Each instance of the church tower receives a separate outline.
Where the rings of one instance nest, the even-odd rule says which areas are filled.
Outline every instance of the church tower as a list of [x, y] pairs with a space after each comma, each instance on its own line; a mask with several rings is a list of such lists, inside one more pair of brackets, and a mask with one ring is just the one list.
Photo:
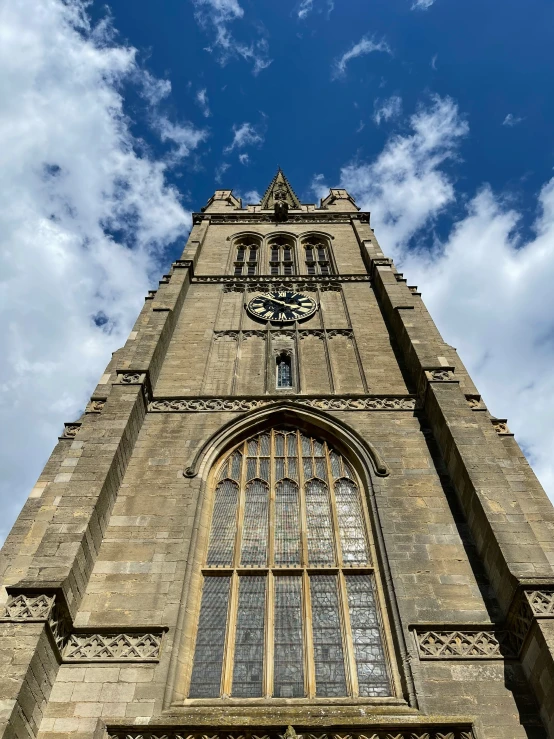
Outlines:
[[4, 739], [508, 739], [554, 738], [554, 511], [503, 419], [492, 417], [453, 347], [442, 340], [418, 293], [382, 252], [369, 220], [344, 189], [332, 189], [318, 206], [301, 203], [280, 169], [259, 204], [246, 206], [228, 190], [218, 190], [194, 220], [184, 252], [149, 295], [125, 346], [115, 353], [79, 421], [68, 423], [2, 550], [3, 603], [0, 624], [0, 718]]

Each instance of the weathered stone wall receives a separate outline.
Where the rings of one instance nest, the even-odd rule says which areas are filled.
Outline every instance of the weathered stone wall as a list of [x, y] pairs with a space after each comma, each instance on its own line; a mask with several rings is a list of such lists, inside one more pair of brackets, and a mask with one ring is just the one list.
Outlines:
[[[221, 191], [194, 225], [183, 256], [148, 299], [124, 348], [115, 353], [82, 418], [66, 428], [3, 549], [1, 563], [6, 611], [0, 625], [0, 731], [10, 739], [103, 737], [106, 727], [119, 736], [216, 736], [219, 729], [274, 736], [290, 723], [307, 735], [332, 729], [376, 739], [536, 739], [554, 735], [554, 572], [554, 511], [504, 422], [492, 418], [453, 348], [444, 343], [418, 295], [383, 255], [364, 214], [358, 214], [344, 190], [333, 190], [315, 224], [313, 206], [278, 227], [267, 213], [240, 212], [229, 191]], [[230, 422], [246, 425], [245, 412], [269, 409], [274, 402], [281, 421], [313, 424], [314, 435], [335, 432], [348, 453], [348, 438], [364, 440], [375, 456], [366, 469], [367, 497], [387, 608], [385, 616], [402, 682], [402, 695], [388, 699], [290, 701], [262, 700], [183, 703], [177, 687], [184, 660], [191, 660], [183, 623], [199, 599], [199, 566], [206, 529], [204, 501], [209, 499], [209, 464], [198, 463], [197, 454], [224, 442], [215, 439]], [[302, 288], [319, 302], [320, 310], [295, 328], [269, 328], [248, 316], [243, 303], [266, 288], [230, 284], [230, 248], [234, 234], [247, 231], [265, 236], [276, 232], [329, 234], [339, 279], [306, 280]], [[289, 346], [295, 358], [295, 391], [279, 394], [274, 388], [273, 350]]]

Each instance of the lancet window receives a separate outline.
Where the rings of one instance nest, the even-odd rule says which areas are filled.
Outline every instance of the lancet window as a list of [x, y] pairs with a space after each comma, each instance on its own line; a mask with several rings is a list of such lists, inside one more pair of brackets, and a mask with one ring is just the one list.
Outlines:
[[303, 243], [305, 256], [306, 272], [310, 275], [327, 275], [331, 274], [331, 268], [329, 254], [329, 246], [319, 238], [315, 237], [311, 237]]
[[234, 244], [235, 247], [234, 276], [245, 275], [254, 275], [258, 273], [258, 268], [260, 248], [259, 242], [253, 237], [244, 237]]
[[285, 389], [293, 387], [292, 366], [291, 356], [286, 352], [281, 352], [276, 359], [276, 385], [277, 389]]
[[295, 273], [294, 266], [294, 245], [293, 240], [286, 236], [280, 236], [271, 240], [269, 247], [269, 266], [271, 275], [292, 275]]
[[367, 516], [358, 478], [349, 463], [328, 444], [294, 429], [282, 428], [261, 433], [245, 441], [225, 457], [216, 473], [209, 539], [203, 569], [203, 583], [189, 698], [254, 698], [383, 697], [392, 695], [384, 643]]

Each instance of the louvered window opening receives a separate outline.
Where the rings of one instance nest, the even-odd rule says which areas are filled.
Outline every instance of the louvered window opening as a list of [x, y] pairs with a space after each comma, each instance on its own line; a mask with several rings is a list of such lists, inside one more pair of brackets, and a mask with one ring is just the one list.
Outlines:
[[280, 242], [273, 242], [270, 246], [270, 261], [269, 263], [271, 275], [294, 275], [293, 249], [292, 245], [284, 241]]
[[330, 275], [330, 265], [326, 247], [322, 244], [318, 243], [316, 244], [307, 244], [305, 247], [306, 269], [308, 275], [314, 275], [318, 274], [323, 275]]
[[295, 698], [386, 697], [392, 694], [385, 652], [366, 517], [358, 480], [349, 463], [325, 443], [292, 429], [275, 429], [258, 435], [244, 442], [225, 459], [217, 474], [206, 559], [189, 698]]
[[258, 255], [258, 248], [254, 246], [238, 244], [237, 251], [234, 267], [234, 275], [237, 276], [245, 274], [250, 275], [254, 275], [257, 273]]

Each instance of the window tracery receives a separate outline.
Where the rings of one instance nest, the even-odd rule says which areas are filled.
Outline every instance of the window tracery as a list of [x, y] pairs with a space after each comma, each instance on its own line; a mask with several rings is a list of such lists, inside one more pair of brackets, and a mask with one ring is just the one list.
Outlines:
[[294, 240], [288, 236], [282, 235], [271, 239], [269, 246], [269, 259], [270, 275], [292, 275], [295, 273], [294, 266]]
[[305, 257], [306, 271], [308, 275], [327, 275], [331, 274], [331, 267], [330, 262], [329, 247], [321, 237], [317, 236], [311, 236], [303, 242], [304, 251]]
[[258, 270], [260, 247], [260, 241], [253, 236], [245, 236], [235, 241], [234, 246], [236, 250], [234, 264], [234, 275], [239, 276], [245, 274], [249, 276], [258, 274]]
[[189, 698], [231, 698], [380, 697], [392, 695], [382, 636], [368, 527], [358, 479], [349, 463], [325, 442], [290, 428], [277, 428], [255, 435], [227, 455], [217, 472], [209, 537], [203, 575], [203, 583]]

